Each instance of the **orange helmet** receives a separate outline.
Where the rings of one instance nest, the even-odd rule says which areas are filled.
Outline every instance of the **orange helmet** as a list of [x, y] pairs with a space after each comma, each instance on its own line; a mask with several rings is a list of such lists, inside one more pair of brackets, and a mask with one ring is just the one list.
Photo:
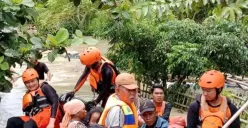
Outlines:
[[199, 83], [200, 87], [209, 88], [222, 88], [224, 86], [225, 82], [225, 78], [223, 74], [219, 71], [215, 70], [212, 70], [205, 72], [201, 77], [199, 81]]
[[39, 78], [39, 76], [36, 70], [32, 68], [28, 68], [30, 69], [26, 69], [23, 73], [22, 76], [23, 82], [25, 82], [31, 80], [35, 78]]
[[83, 50], [83, 51], [80, 55], [80, 60], [83, 65], [91, 65], [96, 62], [101, 60], [101, 55], [100, 50], [95, 47], [88, 47], [87, 49]]

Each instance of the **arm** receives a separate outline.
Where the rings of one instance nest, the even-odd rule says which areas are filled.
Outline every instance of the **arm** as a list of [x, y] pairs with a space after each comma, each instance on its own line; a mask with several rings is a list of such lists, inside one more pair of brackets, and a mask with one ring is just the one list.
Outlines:
[[39, 62], [43, 65], [43, 69], [44, 71], [47, 75], [47, 80], [50, 81], [51, 79], [51, 75], [52, 77], [51, 73], [45, 63], [43, 63]]
[[111, 108], [107, 115], [106, 120], [106, 122], [105, 123], [107, 128], [122, 128], [124, 124], [124, 114], [120, 107], [121, 106], [116, 106], [112, 108]]
[[77, 82], [76, 86], [74, 88], [74, 92], [77, 92], [83, 85], [87, 79], [88, 76], [90, 72], [90, 68], [86, 67], [85, 68], [83, 74], [82, 74]]
[[194, 102], [191, 104], [190, 104], [187, 115], [187, 128], [197, 128], [197, 126], [199, 122], [199, 115], [198, 117], [199, 111], [199, 107], [200, 107], [198, 103], [197, 102], [196, 100], [195, 102]]
[[109, 95], [106, 95], [109, 93], [110, 89], [113, 85], [112, 84], [112, 79], [113, 73], [111, 68], [107, 65], [105, 65], [107, 66], [103, 68], [101, 72], [102, 74], [102, 81], [101, 85], [102, 84], [101, 86], [103, 86], [103, 90], [99, 92], [99, 94], [96, 100], [94, 101], [98, 104], [102, 99], [107, 98], [105, 97]]
[[50, 81], [52, 76], [51, 72], [49, 70], [47, 73], [47, 80]]
[[140, 126], [141, 127], [144, 123], [145, 125], [145, 123], [142, 117], [139, 115], [138, 118], [138, 126]]
[[51, 104], [51, 114], [49, 123], [54, 124], [55, 122], [55, 120], [58, 108], [59, 103], [58, 102], [58, 96], [55, 89], [49, 85], [48, 84], [44, 84], [42, 87], [42, 91], [50, 104]]
[[163, 114], [162, 117], [164, 119], [168, 121], [172, 107], [173, 106], [169, 103], [167, 103]]
[[[231, 124], [229, 127], [230, 128], [240, 128], [241, 127], [240, 124], [241, 124], [240, 121], [240, 117], [238, 116]], [[230, 102], [229, 106], [231, 113], [231, 115], [234, 115], [238, 110], [236, 106], [231, 103]]]
[[140, 111], [141, 110], [137, 109], [138, 119], [138, 126], [140, 127], [145, 123], [143, 119], [140, 115]]

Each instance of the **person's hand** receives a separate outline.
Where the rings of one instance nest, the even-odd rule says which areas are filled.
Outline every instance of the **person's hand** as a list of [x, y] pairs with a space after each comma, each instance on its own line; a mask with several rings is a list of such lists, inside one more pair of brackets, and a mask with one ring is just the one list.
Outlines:
[[74, 96], [74, 91], [72, 91], [65, 94], [62, 94], [59, 99], [59, 102], [66, 103], [66, 102], [71, 100]]
[[54, 128], [54, 123], [50, 123], [50, 121], [46, 128]]
[[50, 118], [49, 123], [46, 128], [54, 128], [55, 118]]

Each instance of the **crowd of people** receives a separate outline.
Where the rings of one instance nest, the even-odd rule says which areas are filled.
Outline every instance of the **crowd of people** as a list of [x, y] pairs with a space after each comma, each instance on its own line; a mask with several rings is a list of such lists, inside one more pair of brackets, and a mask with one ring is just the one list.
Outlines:
[[[6, 128], [187, 128], [196, 128], [200, 127], [205, 128], [218, 128], [223, 126], [237, 111], [237, 107], [231, 103], [229, 99], [221, 94], [222, 91], [225, 84], [225, 77], [220, 71], [212, 70], [206, 72], [199, 78], [199, 85], [202, 90], [202, 94], [196, 96], [196, 100], [189, 106], [187, 118], [180, 116], [170, 116], [172, 105], [171, 103], [164, 101], [165, 92], [163, 86], [153, 86], [151, 91], [152, 99], [146, 99], [140, 103], [137, 90], [138, 88], [134, 75], [127, 73], [120, 73], [112, 62], [102, 56], [100, 50], [94, 47], [87, 47], [80, 55], [81, 63], [86, 66], [84, 71], [73, 90], [59, 97], [55, 89], [45, 81], [39, 82], [43, 78], [44, 80], [44, 72], [48, 74], [48, 79], [50, 79], [51, 74], [46, 66], [36, 60], [31, 62], [35, 63], [35, 67], [30, 67], [25, 70], [22, 75], [23, 82], [28, 90], [23, 97], [23, 101], [22, 108], [25, 115], [17, 117], [12, 117], [8, 119]], [[85, 102], [73, 96], [83, 86], [88, 77], [93, 92], [98, 93], [98, 97], [92, 101]], [[238, 118], [232, 122], [229, 128], [240, 128], [240, 120]]]

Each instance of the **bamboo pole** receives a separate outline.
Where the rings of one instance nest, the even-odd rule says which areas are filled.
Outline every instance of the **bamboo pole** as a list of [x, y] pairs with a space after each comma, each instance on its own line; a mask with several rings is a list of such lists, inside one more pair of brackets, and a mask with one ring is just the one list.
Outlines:
[[222, 128], [228, 128], [229, 125], [244, 111], [244, 109], [248, 107], [248, 100], [234, 115], [228, 120]]
[[241, 81], [235, 80], [231, 78], [226, 78], [227, 80], [241, 84], [247, 87], [248, 87], [248, 83], [243, 82]]

